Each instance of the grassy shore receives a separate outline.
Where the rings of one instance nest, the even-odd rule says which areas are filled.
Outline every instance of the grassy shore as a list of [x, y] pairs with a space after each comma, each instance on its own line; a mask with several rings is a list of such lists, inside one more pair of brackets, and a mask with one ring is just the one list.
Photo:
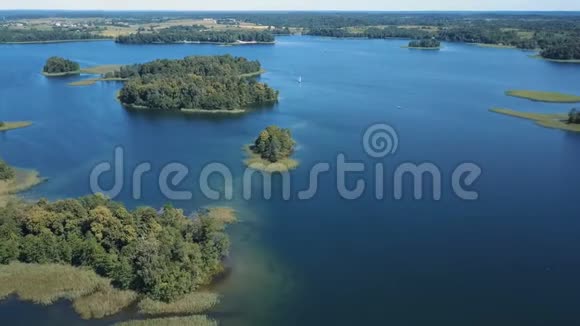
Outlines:
[[536, 55], [538, 54], [534, 55], [530, 55], [531, 58], [543, 60], [553, 62], [559, 63], [563, 63], [580, 64], [580, 59], [566, 59], [568, 60], [555, 59], [545, 58], [540, 55]]
[[4, 122], [0, 124], [0, 132], [5, 131], [11, 130], [28, 127], [32, 125], [32, 122], [26, 121], [17, 121], [13, 122]]
[[531, 90], [509, 90], [504, 93], [508, 96], [516, 97], [530, 100], [539, 102], [560, 103], [580, 103], [580, 96], [573, 95], [556, 92], [533, 91]]
[[164, 318], [152, 319], [138, 320], [123, 322], [115, 324], [115, 326], [218, 326], [218, 322], [209, 318], [205, 316], [191, 316], [187, 317], [182, 317]]
[[8, 265], [0, 265], [0, 298], [5, 298], [12, 294], [17, 295], [21, 300], [28, 301], [38, 304], [48, 305], [62, 299], [72, 300], [95, 292], [100, 288], [109, 286], [108, 280], [98, 276], [92, 271], [84, 270], [68, 266], [52, 264], [39, 265], [35, 264], [12, 263]]
[[493, 108], [489, 110], [493, 112], [519, 118], [533, 121], [540, 126], [548, 128], [558, 129], [567, 131], [576, 132], [580, 132], [580, 124], [570, 124], [567, 122], [568, 116], [567, 114], [548, 114], [530, 113], [522, 112], [504, 108]]
[[289, 158], [283, 159], [273, 163], [267, 160], [262, 159], [260, 155], [255, 153], [250, 149], [250, 145], [248, 145], [243, 148], [248, 158], [244, 160], [244, 164], [249, 168], [260, 171], [269, 173], [284, 172], [288, 172], [295, 169], [299, 166], [299, 161]]
[[15, 177], [9, 180], [0, 181], [0, 206], [4, 206], [12, 197], [12, 195], [29, 189], [43, 182], [44, 180], [37, 171], [33, 170], [19, 169], [15, 168]]
[[138, 304], [139, 312], [146, 315], [164, 315], [169, 314], [173, 315], [198, 314], [206, 312], [219, 303], [219, 295], [207, 292], [194, 292], [183, 297], [171, 303], [167, 303], [146, 298], [144, 299]]
[[138, 297], [137, 293], [133, 291], [128, 291], [118, 290], [108, 286], [104, 286], [93, 293], [89, 295], [77, 298], [73, 302], [73, 309], [84, 319], [100, 319], [118, 313], [136, 301]]

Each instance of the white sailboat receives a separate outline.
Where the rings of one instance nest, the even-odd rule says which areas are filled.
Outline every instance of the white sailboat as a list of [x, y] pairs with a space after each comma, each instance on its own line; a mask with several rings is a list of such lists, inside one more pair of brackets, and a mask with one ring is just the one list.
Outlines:
[[302, 76], [300, 76], [298, 80], [298, 81], [301, 85], [302, 81]]

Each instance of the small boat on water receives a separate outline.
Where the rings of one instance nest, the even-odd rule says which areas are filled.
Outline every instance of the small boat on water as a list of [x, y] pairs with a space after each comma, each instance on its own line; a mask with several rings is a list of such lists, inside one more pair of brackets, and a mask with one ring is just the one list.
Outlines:
[[298, 80], [298, 84], [299, 82], [301, 85], [302, 81], [302, 76], [300, 76]]

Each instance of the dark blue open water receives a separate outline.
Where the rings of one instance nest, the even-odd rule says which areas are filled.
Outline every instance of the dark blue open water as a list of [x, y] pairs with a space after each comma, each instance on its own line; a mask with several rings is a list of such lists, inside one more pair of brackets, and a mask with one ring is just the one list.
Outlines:
[[[126, 181], [130, 178], [131, 168], [142, 162], [151, 162], [154, 171], [144, 178], [143, 199], [133, 200], [128, 185], [117, 199], [132, 207], [144, 205], [162, 206], [167, 201], [159, 190], [156, 174], [168, 162], [181, 162], [190, 168], [190, 177], [177, 188], [195, 190], [193, 200], [172, 202], [188, 211], [207, 205], [229, 205], [237, 208], [242, 222], [232, 227], [232, 273], [216, 287], [223, 295], [223, 302], [214, 313], [226, 325], [571, 325], [580, 323], [580, 216], [577, 209], [580, 196], [580, 136], [536, 126], [531, 122], [487, 112], [493, 106], [538, 112], [567, 112], [571, 105], [537, 103], [503, 96], [506, 89], [528, 89], [580, 93], [580, 66], [552, 63], [529, 58], [527, 52], [481, 48], [459, 44], [447, 44], [441, 52], [402, 50], [403, 40], [342, 40], [293, 36], [280, 38], [275, 46], [226, 47], [197, 45], [123, 46], [108, 42], [0, 46], [0, 116], [2, 120], [33, 120], [33, 127], [0, 134], [0, 155], [15, 166], [37, 169], [50, 180], [24, 195], [54, 199], [90, 194], [89, 173], [95, 164], [112, 158], [116, 145], [125, 149]], [[39, 73], [46, 58], [55, 54], [78, 61], [84, 66], [103, 64], [127, 64], [155, 59], [228, 53], [259, 60], [268, 71], [261, 79], [282, 92], [278, 106], [238, 117], [162, 115], [128, 112], [113, 98], [120, 84], [103, 83], [87, 87], [66, 86], [78, 77], [48, 80]], [[306, 201], [281, 199], [279, 178], [275, 178], [273, 199], [261, 199], [257, 181], [253, 200], [242, 200], [243, 145], [251, 141], [263, 127], [273, 124], [291, 128], [300, 146], [295, 156], [302, 164], [292, 175], [293, 190], [305, 190], [312, 165], [328, 161], [335, 171], [337, 153], [366, 164], [366, 172], [348, 176], [348, 185], [353, 188], [357, 178], [365, 178], [368, 189], [361, 199], [350, 201], [339, 197], [336, 186], [336, 171], [321, 175], [316, 198]], [[427, 186], [424, 200], [413, 200], [411, 188], [406, 188], [404, 200], [393, 200], [392, 179], [394, 167], [401, 162], [431, 162], [439, 166], [443, 176], [442, 200], [434, 201]], [[81, 323], [64, 305], [41, 309], [12, 302], [0, 306], [0, 316], [15, 324], [46, 324]], [[233, 201], [213, 201], [203, 198], [196, 183], [203, 165], [219, 161], [232, 169], [235, 181]], [[387, 123], [396, 129], [400, 141], [397, 153], [382, 160], [367, 156], [360, 141], [366, 128], [376, 123]], [[451, 171], [462, 162], [475, 162], [484, 172], [471, 188], [480, 192], [478, 201], [460, 201], [451, 190]], [[375, 200], [372, 166], [385, 163], [385, 200]]]

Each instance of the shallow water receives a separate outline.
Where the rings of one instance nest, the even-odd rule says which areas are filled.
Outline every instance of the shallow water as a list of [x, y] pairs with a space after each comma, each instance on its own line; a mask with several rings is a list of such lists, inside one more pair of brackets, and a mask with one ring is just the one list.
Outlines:
[[[580, 245], [577, 199], [580, 195], [580, 136], [539, 127], [530, 122], [487, 112], [493, 106], [538, 112], [567, 112], [572, 105], [539, 103], [503, 96], [506, 89], [530, 89], [578, 93], [580, 65], [557, 64], [529, 58], [527, 52], [447, 43], [442, 51], [415, 51], [401, 48], [403, 40], [344, 40], [296, 36], [280, 38], [275, 46], [224, 47], [207, 45], [122, 46], [109, 42], [0, 46], [0, 115], [3, 120], [33, 120], [33, 127], [0, 134], [0, 154], [12, 165], [37, 169], [50, 180], [24, 195], [31, 198], [46, 197], [53, 199], [89, 194], [89, 171], [101, 161], [112, 161], [115, 146], [124, 147], [127, 186], [133, 166], [150, 161], [154, 170], [144, 178], [143, 198], [134, 200], [128, 185], [117, 198], [132, 207], [140, 205], [162, 206], [167, 200], [160, 192], [156, 175], [167, 162], [181, 162], [190, 168], [190, 176], [177, 188], [194, 190], [193, 199], [172, 203], [189, 211], [205, 205], [230, 205], [237, 209], [243, 222], [231, 227], [233, 271], [218, 287], [224, 300], [214, 313], [227, 325], [332, 325], [377, 324], [412, 325], [427, 324], [462, 325], [567, 324], [580, 322], [576, 312], [580, 296], [578, 249]], [[226, 53], [260, 60], [267, 72], [261, 79], [282, 92], [279, 105], [240, 116], [159, 115], [125, 111], [113, 97], [121, 84], [103, 83], [87, 87], [70, 87], [65, 84], [78, 78], [46, 79], [39, 73], [46, 58], [55, 54], [79, 61], [81, 65], [126, 64], [155, 59]], [[291, 174], [293, 190], [307, 189], [310, 167], [319, 162], [329, 162], [333, 172], [321, 175], [315, 199], [298, 201], [295, 191], [289, 202], [280, 197], [280, 179], [275, 177], [273, 199], [263, 200], [256, 182], [252, 200], [242, 199], [243, 145], [251, 141], [261, 129], [272, 124], [291, 128], [300, 148], [295, 155], [302, 165]], [[443, 171], [442, 200], [433, 201], [427, 181], [424, 200], [413, 200], [411, 187], [406, 187], [404, 200], [393, 199], [392, 178], [394, 167], [403, 162], [433, 162]], [[359, 177], [365, 177], [368, 188], [374, 188], [373, 165], [385, 163], [385, 199], [377, 200], [370, 189], [355, 202], [340, 198], [337, 191], [336, 158], [339, 153], [366, 165], [367, 171], [347, 177], [351, 189]], [[231, 169], [235, 178], [233, 201], [205, 199], [196, 184], [202, 167], [209, 162], [221, 162]], [[400, 143], [396, 153], [381, 160], [366, 155], [361, 140], [367, 126], [384, 122], [396, 129]], [[461, 201], [451, 192], [450, 173], [462, 162], [474, 162], [482, 168], [482, 175], [472, 187], [480, 193], [477, 201]], [[75, 315], [12, 303], [0, 306], [0, 315], [16, 321], [24, 315], [29, 322], [79, 323]], [[211, 183], [222, 189], [218, 177]], [[68, 308], [58, 305], [56, 311]]]

